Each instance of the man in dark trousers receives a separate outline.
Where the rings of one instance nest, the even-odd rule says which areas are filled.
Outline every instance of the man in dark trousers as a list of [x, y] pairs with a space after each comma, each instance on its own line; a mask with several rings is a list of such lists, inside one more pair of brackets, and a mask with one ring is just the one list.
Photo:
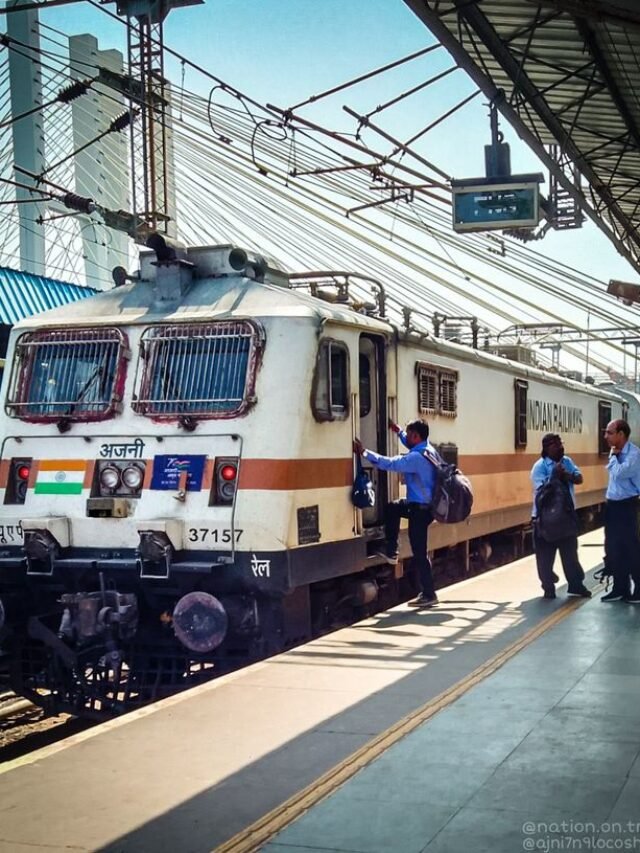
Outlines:
[[[607, 465], [609, 480], [606, 496], [605, 519], [605, 561], [613, 576], [613, 589], [601, 598], [603, 602], [627, 601], [631, 603], [640, 603], [640, 538], [638, 524], [638, 496], [640, 492], [640, 449], [629, 441], [630, 427], [626, 421], [618, 419], [608, 423], [604, 433], [605, 439], [610, 448], [610, 456]], [[630, 576], [635, 586], [631, 592]]]
[[546, 599], [556, 599], [555, 583], [559, 579], [552, 569], [558, 550], [568, 585], [567, 595], [591, 598], [591, 593], [584, 585], [585, 575], [578, 558], [578, 547], [577, 534], [573, 533], [561, 539], [551, 542], [544, 539], [537, 516], [536, 496], [540, 488], [554, 476], [567, 486], [575, 509], [574, 486], [583, 483], [582, 474], [571, 458], [565, 455], [561, 435], [550, 433], [543, 436], [541, 458], [533, 465], [530, 476], [533, 485], [534, 497], [532, 516], [535, 553], [538, 573]]
[[394, 565], [398, 563], [398, 541], [401, 518], [408, 518], [408, 530], [414, 565], [417, 571], [421, 587], [421, 594], [409, 604], [420, 607], [431, 607], [438, 602], [433, 582], [431, 566], [427, 551], [428, 526], [434, 520], [430, 509], [436, 478], [436, 467], [422, 454], [425, 449], [433, 449], [428, 440], [429, 428], [424, 420], [416, 420], [407, 424], [406, 429], [402, 431], [395, 423], [390, 423], [390, 428], [397, 433], [403, 444], [409, 449], [409, 453], [392, 457], [383, 456], [365, 448], [358, 439], [354, 439], [354, 451], [363, 456], [379, 469], [404, 475], [407, 497], [388, 503], [385, 509], [385, 525], [386, 547], [380, 554], [387, 563]]

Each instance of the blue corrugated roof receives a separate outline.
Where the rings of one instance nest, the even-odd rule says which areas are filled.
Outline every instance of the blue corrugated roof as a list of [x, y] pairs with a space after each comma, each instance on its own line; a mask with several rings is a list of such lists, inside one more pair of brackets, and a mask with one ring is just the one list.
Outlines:
[[7, 268], [0, 266], [0, 325], [12, 325], [26, 317], [85, 298], [96, 293], [94, 289]]

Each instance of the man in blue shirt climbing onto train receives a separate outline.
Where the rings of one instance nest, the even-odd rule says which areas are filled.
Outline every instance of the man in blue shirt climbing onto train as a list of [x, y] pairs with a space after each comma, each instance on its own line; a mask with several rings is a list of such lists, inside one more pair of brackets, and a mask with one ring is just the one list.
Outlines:
[[354, 439], [354, 451], [364, 457], [379, 469], [403, 474], [406, 487], [406, 497], [388, 503], [385, 509], [385, 526], [386, 548], [378, 553], [390, 566], [398, 563], [398, 541], [401, 518], [408, 518], [408, 530], [414, 565], [421, 585], [421, 594], [409, 604], [420, 607], [431, 607], [438, 602], [433, 581], [431, 565], [427, 551], [428, 526], [433, 520], [431, 505], [436, 479], [436, 468], [423, 454], [424, 449], [434, 450], [428, 439], [429, 433], [428, 424], [423, 419], [409, 422], [404, 430], [391, 421], [389, 426], [398, 436], [401, 442], [409, 449], [409, 453], [390, 457], [384, 456], [365, 448], [358, 439]]

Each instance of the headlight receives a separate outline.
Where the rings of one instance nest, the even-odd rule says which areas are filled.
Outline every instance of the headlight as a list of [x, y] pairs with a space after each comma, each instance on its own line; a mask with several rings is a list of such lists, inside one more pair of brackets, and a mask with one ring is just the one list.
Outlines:
[[109, 489], [116, 489], [120, 482], [120, 473], [117, 468], [110, 466], [102, 469], [100, 473], [100, 483], [102, 487]]
[[144, 475], [142, 469], [136, 465], [132, 465], [125, 468], [122, 473], [122, 481], [125, 486], [133, 490], [139, 489], [143, 481], [143, 477]]

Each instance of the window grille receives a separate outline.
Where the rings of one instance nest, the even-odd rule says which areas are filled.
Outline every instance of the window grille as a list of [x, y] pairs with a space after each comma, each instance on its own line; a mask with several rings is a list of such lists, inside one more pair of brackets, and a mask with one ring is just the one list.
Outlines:
[[439, 409], [442, 414], [451, 416], [455, 416], [457, 412], [457, 373], [453, 372], [442, 372], [439, 374], [440, 386], [440, 404]]
[[424, 365], [418, 364], [418, 405], [420, 413], [435, 414], [438, 409], [438, 374], [436, 369]]
[[124, 335], [118, 329], [110, 328], [42, 330], [21, 335], [17, 343], [12, 375], [6, 405], [7, 414], [27, 420], [53, 421], [62, 419], [76, 421], [104, 419], [114, 414], [122, 394], [125, 360], [129, 355]]
[[144, 361], [141, 376], [137, 376], [136, 391], [132, 405], [134, 411], [147, 416], [177, 416], [228, 417], [240, 413], [251, 400], [256, 359], [257, 331], [249, 321], [235, 321], [153, 327], [144, 331], [141, 340], [141, 357]]

